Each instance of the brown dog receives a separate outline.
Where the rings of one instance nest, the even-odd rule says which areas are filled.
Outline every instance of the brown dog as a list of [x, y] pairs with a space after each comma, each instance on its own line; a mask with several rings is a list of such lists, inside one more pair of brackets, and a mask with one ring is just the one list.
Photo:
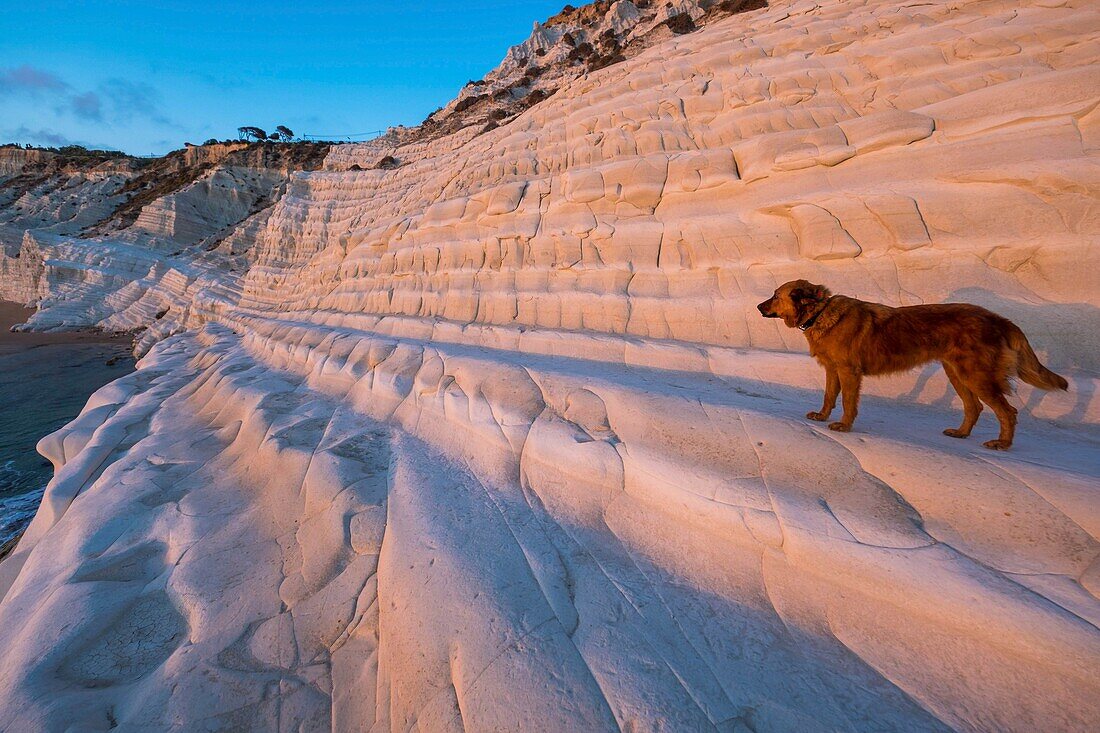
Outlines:
[[1008, 376], [1017, 375], [1028, 384], [1045, 390], [1068, 389], [1067, 380], [1041, 365], [1021, 329], [1009, 320], [980, 307], [962, 303], [893, 307], [833, 294], [825, 287], [801, 279], [780, 285], [772, 297], [757, 306], [763, 317], [782, 318], [787, 326], [804, 331], [811, 353], [826, 369], [826, 386], [822, 410], [806, 414], [811, 420], [826, 421], [835, 406], [838, 393], [842, 393], [843, 413], [841, 420], [829, 424], [829, 429], [848, 432], [856, 418], [862, 377], [904, 371], [931, 361], [939, 361], [964, 404], [964, 419], [959, 428], [943, 430], [948, 437], [967, 438], [981, 413], [983, 402], [993, 410], [1001, 424], [999, 438], [983, 443], [987, 448], [1004, 450], [1011, 446], [1014, 435], [1017, 411], [1004, 397], [1009, 390]]

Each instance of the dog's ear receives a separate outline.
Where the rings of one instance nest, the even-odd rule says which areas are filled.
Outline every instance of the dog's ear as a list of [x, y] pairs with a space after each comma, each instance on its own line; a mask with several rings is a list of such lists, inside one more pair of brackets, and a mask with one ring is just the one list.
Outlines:
[[791, 300], [797, 304], [802, 304], [814, 302], [822, 302], [831, 296], [831, 292], [826, 286], [807, 283], [807, 285], [793, 289], [790, 293]]

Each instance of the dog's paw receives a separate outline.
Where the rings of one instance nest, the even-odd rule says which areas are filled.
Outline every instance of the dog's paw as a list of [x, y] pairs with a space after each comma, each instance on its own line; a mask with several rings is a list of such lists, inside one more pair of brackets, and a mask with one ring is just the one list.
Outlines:
[[828, 425], [828, 429], [840, 432], [850, 432], [851, 428], [849, 424], [842, 422], [833, 422]]
[[811, 411], [806, 414], [806, 417], [811, 420], [818, 421], [825, 421], [828, 416], [826, 413], [821, 412], [817, 412]]
[[1008, 450], [1011, 446], [1011, 441], [1009, 441], [998, 439], [983, 442], [983, 446], [992, 450]]
[[943, 434], [950, 437], [963, 439], [969, 437], [970, 432], [962, 432], [961, 430], [954, 428], [950, 428], [943, 430]]

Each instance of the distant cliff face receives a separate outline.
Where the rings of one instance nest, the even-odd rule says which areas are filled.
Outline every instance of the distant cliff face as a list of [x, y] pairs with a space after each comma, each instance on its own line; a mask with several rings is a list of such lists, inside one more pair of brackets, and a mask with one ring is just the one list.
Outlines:
[[[0, 297], [41, 307], [34, 324], [41, 329], [95, 325], [115, 330], [142, 330], [154, 325], [149, 342], [181, 327], [180, 315], [188, 310], [183, 301], [201, 279], [229, 280], [248, 263], [257, 233], [294, 172], [319, 168], [329, 148], [325, 143], [276, 144], [243, 142], [187, 147], [157, 159], [61, 155], [47, 151], [0, 147]], [[162, 325], [155, 316], [173, 310], [175, 316]]]
[[[217, 235], [274, 202], [277, 192], [292, 171], [318, 169], [328, 150], [328, 145], [321, 143], [276, 144], [243, 143], [191, 146], [150, 162], [122, 190], [127, 199], [109, 217], [92, 229], [92, 233], [105, 234], [131, 228], [154, 235], [160, 234], [178, 243], [189, 244]], [[233, 210], [211, 222], [204, 219], [204, 212], [216, 211], [229, 204]], [[190, 202], [190, 210], [183, 206], [188, 222], [181, 224], [176, 221], [181, 196]]]
[[51, 153], [39, 150], [28, 150], [15, 146], [0, 146], [0, 182], [22, 174], [26, 170], [44, 165], [46, 161], [54, 157]]
[[[104, 234], [128, 229], [137, 221], [145, 207], [196, 185], [200, 180], [231, 170], [261, 171], [283, 181], [291, 171], [318, 168], [329, 147], [321, 143], [265, 144], [240, 142], [187, 147], [157, 159], [143, 159], [126, 156], [73, 155], [9, 146], [0, 147], [0, 226], [7, 228], [9, 248], [11, 233], [31, 229], [68, 234]], [[272, 184], [268, 181], [259, 183], [251, 193], [255, 200], [264, 200], [269, 204], [274, 200]], [[240, 193], [250, 190], [246, 175], [235, 189]]]
[[8, 253], [19, 246], [25, 229], [47, 229], [74, 235], [111, 213], [122, 199], [119, 192], [128, 180], [136, 174], [141, 162], [131, 157], [111, 157], [102, 155], [66, 156], [43, 150], [27, 150], [13, 146], [0, 146], [0, 244]]
[[140, 167], [141, 161], [125, 154], [101, 151], [89, 151], [85, 154], [77, 155], [68, 155], [35, 148], [27, 149], [12, 145], [0, 145], [0, 183], [19, 176], [24, 176], [87, 172], [130, 171]]

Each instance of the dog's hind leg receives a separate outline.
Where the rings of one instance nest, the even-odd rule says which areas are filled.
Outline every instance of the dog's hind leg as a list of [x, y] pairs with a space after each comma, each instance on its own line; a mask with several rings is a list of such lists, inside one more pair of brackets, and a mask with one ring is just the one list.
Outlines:
[[1005, 385], [991, 379], [983, 382], [969, 384], [975, 394], [994, 411], [1000, 423], [1000, 433], [998, 439], [983, 442], [984, 447], [996, 450], [1006, 450], [1012, 445], [1017, 418], [1017, 410], [1005, 399]]
[[943, 362], [943, 367], [951, 384], [963, 402], [964, 414], [963, 421], [959, 428], [949, 428], [942, 431], [946, 436], [957, 438], [965, 438], [969, 436], [982, 411], [982, 403], [961, 379], [955, 367], [947, 362]]
[[826, 421], [834, 408], [835, 408], [837, 397], [840, 392], [840, 380], [836, 369], [831, 366], [826, 366], [826, 384], [822, 408], [820, 412], [811, 412], [807, 413], [806, 417], [812, 420], [821, 421]]
[[842, 432], [849, 432], [858, 412], [862, 374], [854, 369], [839, 368], [838, 372], [842, 396], [843, 414], [840, 421], [831, 423], [827, 426], [832, 430]]

